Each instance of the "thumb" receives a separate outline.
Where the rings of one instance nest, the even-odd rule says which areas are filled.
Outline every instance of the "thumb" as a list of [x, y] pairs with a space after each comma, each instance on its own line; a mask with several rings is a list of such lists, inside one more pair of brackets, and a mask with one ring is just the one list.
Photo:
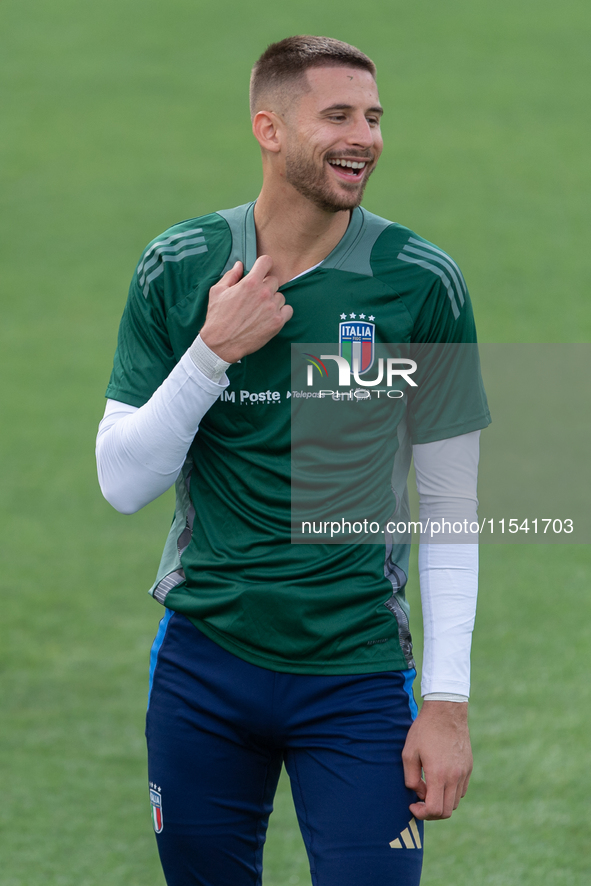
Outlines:
[[406, 787], [417, 792], [420, 796], [424, 787], [424, 783], [422, 779], [422, 767], [419, 755], [415, 754], [409, 759], [403, 759], [403, 763], [405, 782]]
[[239, 281], [243, 273], [243, 264], [238, 260], [222, 277], [218, 282], [217, 286], [224, 290], [233, 286]]

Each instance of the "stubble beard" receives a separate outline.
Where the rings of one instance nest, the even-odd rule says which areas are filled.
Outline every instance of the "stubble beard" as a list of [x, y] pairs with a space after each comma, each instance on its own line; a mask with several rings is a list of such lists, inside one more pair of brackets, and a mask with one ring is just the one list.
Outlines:
[[302, 146], [298, 145], [291, 148], [286, 154], [285, 167], [286, 181], [300, 193], [324, 211], [333, 213], [356, 208], [362, 201], [367, 181], [373, 169], [365, 175], [361, 183], [341, 182], [341, 194], [331, 185], [328, 178], [329, 174], [324, 165], [319, 169], [308, 155]]

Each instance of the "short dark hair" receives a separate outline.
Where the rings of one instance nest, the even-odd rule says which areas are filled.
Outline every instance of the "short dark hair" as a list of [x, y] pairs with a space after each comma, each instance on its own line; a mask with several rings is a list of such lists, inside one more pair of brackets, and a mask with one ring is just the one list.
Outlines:
[[250, 84], [250, 112], [254, 116], [260, 96], [274, 89], [284, 89], [286, 85], [300, 79], [309, 68], [330, 65], [337, 65], [360, 68], [369, 72], [375, 79], [376, 75], [376, 67], [370, 58], [352, 45], [332, 38], [306, 35], [291, 36], [269, 45], [253, 67]]

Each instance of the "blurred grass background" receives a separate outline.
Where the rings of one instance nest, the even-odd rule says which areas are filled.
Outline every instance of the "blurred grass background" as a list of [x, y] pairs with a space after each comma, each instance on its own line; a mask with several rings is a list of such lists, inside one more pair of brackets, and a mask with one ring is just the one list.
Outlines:
[[[293, 33], [328, 34], [361, 46], [378, 64], [386, 150], [365, 197], [366, 208], [409, 225], [457, 258], [471, 287], [482, 342], [589, 342], [589, 86], [591, 10], [582, 0], [496, 0], [407, 3], [391, 0], [291, 3], [128, 0], [4, 0], [0, 8], [0, 70], [3, 118], [0, 140], [0, 247], [2, 254], [0, 543], [2, 550], [2, 642], [0, 648], [0, 885], [5, 886], [162, 886], [147, 800], [143, 731], [148, 651], [162, 610], [144, 594], [155, 573], [172, 509], [169, 495], [132, 517], [119, 516], [101, 498], [94, 475], [93, 443], [129, 280], [144, 244], [177, 220], [252, 200], [260, 184], [258, 152], [250, 136], [246, 97], [250, 66], [269, 42]], [[589, 772], [590, 559], [587, 546], [485, 547], [473, 669], [472, 731], [477, 763], [469, 795], [451, 821], [428, 825], [424, 886], [491, 884], [534, 886], [590, 883]], [[281, 784], [266, 851], [265, 886], [310, 883], [286, 783]], [[411, 583], [415, 637], [421, 637], [416, 571]]]

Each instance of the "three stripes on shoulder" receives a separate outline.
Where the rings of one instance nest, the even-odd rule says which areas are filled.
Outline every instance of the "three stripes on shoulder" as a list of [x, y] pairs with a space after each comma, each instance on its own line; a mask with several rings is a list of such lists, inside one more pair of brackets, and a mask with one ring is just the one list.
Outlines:
[[408, 263], [418, 265], [430, 271], [438, 276], [446, 287], [454, 317], [457, 321], [460, 314], [458, 303], [461, 307], [464, 303], [467, 292], [465, 283], [459, 267], [446, 253], [434, 246], [411, 236], [397, 258]]
[[203, 228], [194, 228], [155, 242], [147, 249], [138, 266], [137, 273], [144, 297], [147, 297], [149, 290], [149, 284], [164, 271], [164, 262], [178, 262], [188, 256], [208, 252], [204, 236], [193, 236], [202, 233]]
[[[203, 228], [195, 228], [157, 241], [148, 249], [140, 262], [137, 271], [143, 294], [147, 298], [150, 283], [164, 271], [164, 262], [177, 262], [188, 256], [206, 252], [205, 237], [197, 235], [202, 233]], [[400, 260], [421, 266], [439, 276], [447, 290], [455, 320], [459, 317], [458, 300], [461, 307], [465, 300], [466, 288], [461, 272], [453, 260], [439, 249], [418, 239], [411, 237], [398, 256]], [[414, 816], [400, 835], [388, 844], [392, 849], [422, 849], [422, 844]]]
[[[458, 303], [461, 307], [464, 303], [467, 290], [459, 267], [446, 253], [434, 246], [411, 236], [397, 258], [408, 263], [418, 265], [435, 274], [441, 279], [447, 291], [454, 317], [457, 320], [460, 314]], [[150, 283], [164, 272], [164, 262], [177, 262], [186, 257], [208, 251], [204, 236], [194, 236], [202, 233], [203, 228], [196, 228], [155, 241], [147, 250], [139, 264], [137, 272], [144, 297], [147, 297]]]
[[421, 849], [422, 847], [419, 831], [415, 818], [413, 816], [409, 822], [409, 826], [402, 831], [399, 838], [397, 838], [390, 842], [389, 846], [394, 849], [400, 849], [404, 848], [411, 849]]

